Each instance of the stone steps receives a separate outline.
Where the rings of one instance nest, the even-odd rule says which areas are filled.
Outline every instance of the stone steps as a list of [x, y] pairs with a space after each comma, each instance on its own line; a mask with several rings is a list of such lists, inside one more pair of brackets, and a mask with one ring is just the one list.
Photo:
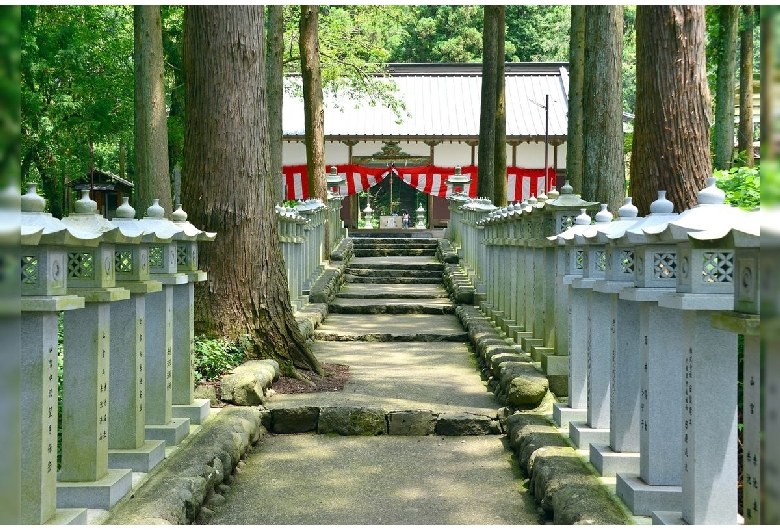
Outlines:
[[[410, 285], [414, 284], [423, 285], [440, 285], [442, 280], [438, 277], [430, 277], [412, 276], [411, 273], [408, 277], [374, 276], [357, 276], [349, 274], [345, 274], [344, 278], [347, 283], [356, 284], [405, 284]], [[399, 271], [402, 272], [410, 272], [408, 271]]]
[[437, 244], [435, 241], [431, 243], [424, 240], [403, 240], [403, 242], [384, 243], [379, 243], [374, 240], [362, 242], [357, 240], [353, 244], [353, 248], [366, 249], [399, 249], [414, 248], [437, 249]]
[[353, 245], [357, 248], [383, 248], [395, 246], [404, 246], [419, 247], [436, 248], [438, 244], [438, 239], [420, 238], [353, 238]]
[[329, 313], [336, 314], [350, 314], [373, 315], [381, 314], [406, 315], [411, 314], [432, 315], [455, 314], [455, 308], [448, 298], [441, 298], [435, 299], [427, 298], [419, 300], [415, 300], [396, 298], [375, 299], [353, 298], [343, 298], [337, 297], [328, 305]]
[[404, 342], [467, 342], [469, 337], [454, 314], [374, 314], [369, 317], [363, 314], [346, 314], [332, 313], [314, 333], [314, 339], [324, 341]]
[[394, 256], [430, 256], [432, 257], [436, 255], [436, 248], [407, 248], [370, 248], [368, 249], [354, 248], [353, 251], [355, 257], [371, 257]]
[[342, 287], [336, 298], [351, 299], [448, 299], [448, 292], [440, 285], [427, 284], [415, 285], [405, 285], [401, 284], [395, 285], [369, 284], [347, 284]]
[[435, 270], [401, 269], [375, 268], [359, 268], [347, 267], [344, 274], [356, 277], [395, 278], [407, 278], [412, 279], [416, 278], [425, 279], [434, 279], [441, 283], [442, 277], [441, 271]]

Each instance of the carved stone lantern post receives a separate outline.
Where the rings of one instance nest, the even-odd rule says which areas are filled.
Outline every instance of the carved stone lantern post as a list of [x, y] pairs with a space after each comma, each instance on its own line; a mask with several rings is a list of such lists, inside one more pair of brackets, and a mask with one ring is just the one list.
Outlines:
[[732, 227], [748, 214], [724, 203], [725, 193], [716, 187], [714, 178], [709, 178], [707, 187], [698, 193], [698, 205], [683, 213], [658, 234], [661, 240], [677, 246], [678, 266], [676, 292], [660, 296], [658, 306], [682, 312], [682, 341], [672, 346], [682, 357], [683, 380], [682, 384], [683, 400], [680, 405], [682, 417], [682, 511], [654, 512], [654, 521], [673, 522], [683, 521], [692, 524], [737, 524], [737, 339], [736, 334], [710, 326], [712, 318], [717, 312], [733, 309], [735, 261], [733, 248], [724, 243], [692, 237], [692, 232]]
[[614, 246], [614, 242], [629, 228], [637, 224], [637, 210], [629, 197], [619, 211], [619, 218], [605, 226], [597, 223], [582, 235], [589, 243], [586, 258], [588, 270], [593, 263], [597, 266], [592, 277], [603, 276], [603, 279], [593, 282], [591, 297], [591, 313], [606, 309], [606, 323], [609, 330], [608, 345], [602, 344], [597, 347], [606, 349], [609, 378], [609, 444], [590, 444], [590, 461], [603, 476], [613, 476], [618, 472], [639, 472], [639, 396], [640, 378], [639, 343], [636, 339], [636, 331], [639, 327], [639, 304], [619, 299], [618, 294], [623, 288], [633, 286], [633, 259], [631, 251]]
[[165, 458], [165, 442], [161, 440], [146, 440], [145, 424], [146, 410], [146, 372], [145, 368], [146, 346], [146, 298], [148, 294], [162, 292], [162, 283], [150, 279], [148, 238], [144, 241], [144, 230], [135, 218], [135, 211], [125, 198], [123, 204], [119, 206], [111, 223], [122, 231], [136, 233], [142, 236], [139, 244], [116, 244], [115, 253], [116, 286], [126, 288], [130, 293], [129, 299], [114, 302], [111, 312], [111, 347], [108, 444], [109, 448], [109, 465], [113, 468], [129, 468], [137, 472], [148, 472]]
[[[633, 270], [633, 287], [627, 286], [619, 291], [619, 300], [639, 305], [639, 360], [640, 374], [639, 453], [640, 467], [638, 473], [617, 471], [616, 476], [616, 493], [636, 515], [650, 515], [655, 509], [674, 509], [680, 506], [681, 415], [676, 405], [682, 401], [681, 355], [669, 344], [679, 344], [681, 340], [681, 315], [676, 311], [659, 308], [657, 302], [661, 295], [675, 291], [677, 268], [677, 248], [658, 240], [655, 234], [679, 216], [673, 212], [673, 204], [665, 198], [665, 191], [659, 191], [657, 200], [651, 204], [650, 214], [628, 229], [611, 244], [621, 249], [620, 266], [626, 265], [627, 275]], [[618, 274], [613, 268], [613, 278]]]
[[177, 250], [177, 272], [185, 274], [187, 278], [187, 283], [173, 285], [173, 337], [172, 416], [179, 418], [188, 418], [191, 424], [200, 425], [210, 413], [210, 401], [206, 399], [195, 399], [194, 392], [195, 385], [193, 364], [194, 342], [195, 337], [194, 326], [194, 284], [200, 282], [207, 281], [207, 273], [198, 268], [198, 248], [201, 243], [214, 241], [217, 234], [202, 231], [187, 221], [187, 215], [180, 203], [172, 214], [172, 223], [183, 230], [174, 236]]
[[71, 231], [100, 236], [100, 246], [68, 249], [65, 268], [69, 292], [85, 298], [85, 309], [66, 312], [64, 318], [64, 360], [62, 390], [62, 464], [58, 479], [57, 504], [61, 507], [80, 507], [108, 509], [131, 489], [131, 469], [110, 469], [108, 458], [110, 358], [111, 352], [111, 305], [115, 302], [129, 299], [130, 291], [116, 286], [115, 245], [138, 245], [141, 240], [140, 230], [119, 228], [97, 213], [97, 204], [88, 197], [88, 190], [84, 190], [82, 198], [75, 203], [75, 213], [61, 220]]
[[66, 267], [69, 248], [97, 247], [101, 238], [100, 234], [90, 234], [71, 230], [59, 220], [44, 212], [45, 200], [37, 194], [35, 184], [29, 184], [27, 194], [21, 198], [21, 335], [20, 339], [22, 424], [21, 479], [21, 510], [20, 523], [25, 524], [87, 524], [87, 509], [57, 509], [58, 357], [58, 318], [61, 311], [83, 310], [85, 298], [68, 293]]
[[146, 356], [144, 369], [146, 374], [146, 439], [165, 440], [167, 446], [178, 445], [189, 433], [190, 421], [188, 417], [179, 418], [172, 415], [173, 394], [174, 286], [188, 284], [188, 275], [178, 271], [178, 243], [176, 238], [182, 235], [183, 229], [167, 219], [163, 209], [155, 199], [153, 205], [147, 208], [146, 216], [138, 221], [144, 230], [144, 240], [149, 242], [149, 260], [150, 278], [163, 284], [162, 291], [148, 294], [146, 298]]

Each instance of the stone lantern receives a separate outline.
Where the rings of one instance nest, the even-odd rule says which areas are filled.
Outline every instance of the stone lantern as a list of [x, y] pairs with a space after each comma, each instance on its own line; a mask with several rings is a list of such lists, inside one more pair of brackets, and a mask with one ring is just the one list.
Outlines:
[[161, 440], [146, 440], [145, 422], [146, 408], [146, 372], [144, 368], [146, 353], [146, 297], [151, 293], [159, 293], [162, 289], [162, 283], [151, 279], [149, 267], [149, 242], [139, 221], [135, 219], [135, 212], [126, 196], [111, 223], [122, 231], [143, 234], [139, 244], [116, 244], [114, 253], [117, 285], [130, 291], [129, 299], [116, 302], [112, 305], [111, 318], [111, 348], [109, 412], [109, 467], [129, 468], [137, 472], [148, 472], [165, 458], [165, 442]]
[[574, 422], [587, 420], [587, 389], [588, 381], [587, 358], [587, 335], [588, 331], [587, 312], [587, 291], [573, 288], [573, 281], [582, 277], [583, 263], [583, 249], [576, 244], [574, 237], [588, 229], [591, 224], [591, 218], [587, 213], [587, 209], [582, 207], [579, 215], [574, 217], [572, 226], [555, 236], [549, 236], [548, 240], [557, 242], [556, 261], [555, 306], [562, 309], [555, 313], [555, 319], [557, 332], [556, 356], [565, 360], [566, 365], [568, 401], [566, 405], [558, 404], [554, 405], [553, 413], [554, 419], [560, 427], [567, 428]]
[[418, 229], [426, 229], [425, 220], [425, 210], [420, 202], [416, 212], [416, 216], [417, 222], [415, 228]]
[[[618, 211], [619, 217], [614, 221], [592, 225], [583, 235], [588, 245], [585, 270], [590, 278], [600, 278], [591, 283], [589, 312], [592, 316], [589, 350], [590, 364], [591, 398], [607, 401], [609, 437], [607, 443], [590, 444], [590, 461], [603, 476], [613, 476], [618, 472], [639, 472], [639, 401], [640, 373], [639, 368], [639, 343], [634, 335], [639, 327], [639, 304], [620, 299], [618, 295], [623, 288], [633, 286], [633, 277], [631, 262], [626, 256], [626, 251], [615, 247], [614, 241], [628, 229], [637, 224], [637, 208], [632, 205], [630, 196]], [[603, 209], [597, 215], [602, 221], [612, 216]], [[605, 335], [602, 330], [609, 330]]]
[[364, 220], [364, 224], [363, 229], [373, 229], [372, 221], [373, 210], [370, 205], [370, 195], [367, 199], [367, 205], [363, 210]]
[[68, 250], [72, 248], [97, 247], [101, 239], [100, 234], [73, 230], [44, 211], [46, 201], [36, 193], [36, 185], [30, 182], [27, 193], [20, 199], [17, 191], [15, 203], [21, 205], [20, 253], [21, 257], [21, 308], [20, 345], [21, 377], [20, 382], [23, 420], [21, 426], [21, 506], [20, 523], [25, 524], [87, 524], [87, 512], [85, 508], [58, 509], [57, 501], [58, 371], [58, 319], [61, 311], [69, 312], [85, 308], [84, 297], [68, 293], [66, 267]]
[[339, 191], [340, 187], [346, 182], [346, 178], [344, 175], [337, 173], [337, 166], [331, 166], [330, 171], [326, 176], [326, 183], [328, 190], [329, 194], [328, 198], [342, 198]]
[[[736, 492], [737, 470], [737, 335], [710, 325], [715, 312], [733, 309], [734, 275], [734, 249], [724, 240], [696, 239], [691, 233], [720, 228], [725, 230], [740, 222], [748, 213], [725, 204], [725, 193], [716, 187], [714, 178], [707, 178], [707, 187], [698, 193], [698, 205], [684, 212], [663, 229], [654, 232], [663, 243], [676, 245], [678, 260], [676, 291], [659, 296], [658, 307], [681, 313], [682, 334], [679, 343], [670, 345], [682, 358], [683, 381], [681, 387], [683, 398], [678, 406], [682, 416], [682, 509], [654, 513], [654, 520], [677, 522], [681, 520], [691, 524], [736, 524], [737, 500]], [[715, 460], [714, 454], [724, 455]]]
[[[682, 378], [680, 354], [670, 345], [681, 342], [681, 314], [660, 308], [657, 303], [661, 296], [674, 291], [677, 259], [676, 246], [663, 243], [654, 235], [679, 216], [673, 212], [673, 204], [665, 198], [666, 192], [661, 190], [650, 208], [650, 214], [639, 220], [622, 234], [614, 234], [609, 244], [620, 251], [620, 277], [628, 281], [633, 271], [633, 287], [627, 284], [618, 294], [619, 301], [638, 305], [639, 319], [640, 410], [639, 415], [639, 472], [616, 472], [617, 494], [636, 515], [651, 515], [653, 510], [677, 509], [680, 505], [680, 456], [682, 451], [680, 441], [682, 419], [676, 405], [681, 402]], [[613, 268], [611, 278], [618, 278], [618, 271]]]
[[163, 284], [162, 291], [148, 294], [146, 298], [146, 355], [144, 369], [146, 376], [145, 384], [146, 396], [146, 439], [165, 440], [167, 446], [177, 445], [189, 434], [190, 418], [172, 417], [173, 378], [174, 366], [173, 358], [174, 336], [174, 286], [186, 285], [189, 281], [186, 273], [178, 271], [179, 254], [178, 241], [194, 238], [184, 234], [184, 228], [167, 219], [158, 199], [154, 199], [146, 214], [139, 222], [144, 231], [144, 241], [149, 242], [149, 258], [150, 278]]
[[182, 204], [177, 204], [176, 209], [171, 216], [174, 225], [182, 230], [173, 237], [176, 243], [177, 255], [177, 273], [185, 274], [188, 281], [183, 284], [173, 284], [173, 333], [172, 416], [179, 418], [188, 418], [191, 424], [201, 424], [210, 413], [210, 403], [208, 399], [194, 399], [194, 390], [195, 385], [193, 364], [194, 342], [194, 283], [207, 281], [207, 273], [199, 269], [198, 258], [198, 247], [200, 243], [214, 241], [217, 234], [203, 231], [197, 228], [187, 220], [187, 214], [182, 208]]
[[89, 199], [88, 190], [84, 190], [83, 197], [75, 203], [75, 212], [61, 221], [72, 230], [101, 235], [101, 244], [96, 247], [75, 248], [68, 251], [66, 272], [69, 292], [85, 297], [85, 309], [64, 313], [64, 342], [65, 362], [63, 372], [63, 387], [62, 464], [58, 479], [58, 505], [64, 507], [82, 507], [108, 509], [131, 488], [131, 469], [110, 469], [108, 458], [108, 444], [110, 396], [111, 313], [113, 303], [130, 299], [130, 291], [116, 286], [116, 245], [138, 245], [143, 233], [137, 226], [117, 227], [99, 214], [95, 202]]
[[[771, 456], [760, 448], [764, 437], [766, 447], [773, 446], [769, 432], [766, 411], [771, 409], [777, 401], [768, 396], [762, 397], [762, 391], [770, 394], [772, 385], [767, 383], [766, 374], [772, 365], [765, 360], [762, 368], [761, 349], [761, 333], [769, 335], [761, 324], [760, 310], [759, 251], [766, 253], [767, 231], [760, 225], [758, 213], [749, 213], [731, 227], [723, 226], [688, 234], [694, 249], [705, 246], [710, 249], [734, 249], [734, 305], [732, 310], [712, 314], [711, 325], [715, 328], [743, 336], [743, 399], [742, 422], [743, 515], [746, 524], [758, 524], [769, 522], [766, 511], [771, 510], [764, 499], [769, 498], [771, 475], [761, 471], [772, 468]], [[770, 346], [766, 343], [766, 351], [774, 351]]]
[[465, 192], [465, 188], [471, 181], [470, 175], [463, 175], [461, 172], [461, 166], [457, 165], [455, 168], [455, 174], [448, 176], [446, 183], [447, 189], [446, 196], [448, 199], [452, 199], [460, 201], [468, 197]]

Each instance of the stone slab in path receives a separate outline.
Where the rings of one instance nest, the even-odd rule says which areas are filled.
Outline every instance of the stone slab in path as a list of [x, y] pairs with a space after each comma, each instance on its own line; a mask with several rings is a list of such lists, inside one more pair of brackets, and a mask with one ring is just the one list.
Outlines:
[[349, 267], [353, 269], [369, 268], [373, 267], [378, 268], [404, 269], [434, 270], [439, 271], [443, 270], [443, 266], [439, 260], [434, 257], [420, 256], [392, 256], [388, 257], [356, 257], [350, 261]]
[[430, 284], [413, 285], [401, 284], [345, 284], [337, 295], [338, 298], [349, 298], [382, 299], [392, 298], [401, 299], [422, 299], [426, 298], [447, 299], [449, 295], [442, 285]]
[[457, 437], [426, 436], [422, 437], [377, 436], [373, 437], [348, 437], [320, 435], [281, 435], [266, 437], [262, 445], [248, 456], [246, 464], [234, 478], [224, 504], [215, 508], [208, 524], [318, 524], [441, 524], [504, 525], [539, 524], [536, 505], [523, 488], [514, 461], [510, 461], [501, 436]]
[[455, 315], [393, 314], [366, 315], [342, 314], [330, 314], [323, 324], [315, 331], [314, 336], [316, 340], [337, 341], [422, 341], [429, 342], [433, 341], [468, 342], [468, 336]]
[[323, 363], [349, 365], [350, 377], [343, 391], [306, 394], [277, 394], [266, 401], [265, 406], [272, 409], [312, 406], [322, 407], [331, 406], [380, 408], [387, 412], [398, 410], [429, 410], [436, 413], [467, 412], [494, 417], [499, 406], [476, 371], [473, 356], [464, 343], [331, 343], [315, 342], [312, 346], [313, 353]]

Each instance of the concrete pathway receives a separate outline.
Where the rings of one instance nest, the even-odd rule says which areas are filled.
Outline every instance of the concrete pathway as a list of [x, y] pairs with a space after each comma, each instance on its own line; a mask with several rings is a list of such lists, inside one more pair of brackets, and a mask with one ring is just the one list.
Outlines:
[[336, 437], [324, 435], [279, 435], [267, 437], [262, 445], [250, 455], [234, 480], [224, 505], [216, 508], [209, 524], [362, 524], [539, 524], [535, 503], [525, 492], [501, 436], [459, 437], [417, 437], [395, 436], [361, 437]]
[[[234, 479], [223, 505], [216, 508], [208, 523], [212, 524], [540, 524], [536, 505], [523, 486], [516, 463], [504, 436], [339, 436], [306, 434], [302, 435], [270, 435], [247, 459]], [[428, 307], [452, 304], [439, 296], [442, 288], [423, 284], [406, 286], [375, 284], [363, 288], [349, 283], [344, 293], [366, 293], [366, 298], [336, 298], [330, 309], [358, 314], [331, 314], [315, 333], [314, 351], [320, 362], [350, 365], [350, 379], [343, 391], [312, 394], [276, 395], [267, 402], [267, 408], [280, 409], [307, 406], [369, 407], [388, 411], [430, 410], [436, 413], [461, 412], [494, 417], [499, 406], [480, 378], [475, 358], [466, 344], [467, 337], [456, 316], [449, 314], [420, 314]], [[355, 258], [349, 266], [356, 269], [405, 270], [410, 276], [442, 267], [433, 257], [407, 257]], [[370, 307], [383, 302], [413, 312], [406, 314], [372, 314]], [[393, 298], [401, 291], [407, 299]]]

